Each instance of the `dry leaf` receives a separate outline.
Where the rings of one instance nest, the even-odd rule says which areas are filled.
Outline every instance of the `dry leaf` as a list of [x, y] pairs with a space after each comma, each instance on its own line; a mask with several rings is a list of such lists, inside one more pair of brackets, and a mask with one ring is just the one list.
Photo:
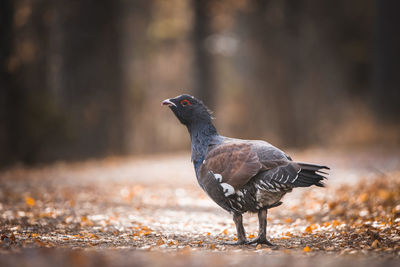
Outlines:
[[26, 197], [25, 200], [26, 205], [30, 206], [31, 207], [35, 205], [35, 200], [31, 197]]
[[160, 238], [160, 239], [157, 240], [156, 244], [157, 246], [161, 246], [161, 245], [165, 244], [164, 240]]
[[149, 231], [147, 231], [141, 234], [144, 236], [146, 236], [151, 234], [151, 232]]
[[16, 241], [15, 235], [13, 233], [10, 235], [10, 239], [14, 242]]
[[364, 203], [365, 202], [367, 201], [369, 197], [368, 193], [364, 193], [359, 196], [359, 201]]
[[375, 249], [380, 247], [381, 246], [380, 242], [376, 239], [372, 242], [371, 247]]

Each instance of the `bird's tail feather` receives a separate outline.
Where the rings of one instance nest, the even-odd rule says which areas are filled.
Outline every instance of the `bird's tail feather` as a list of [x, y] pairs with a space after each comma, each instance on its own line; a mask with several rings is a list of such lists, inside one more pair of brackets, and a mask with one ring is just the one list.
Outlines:
[[319, 186], [322, 187], [324, 186], [323, 180], [326, 179], [327, 172], [321, 171], [324, 170], [329, 170], [330, 168], [326, 166], [317, 165], [304, 163], [297, 163], [300, 167], [301, 168], [298, 173], [298, 177], [294, 183], [295, 187], [307, 187], [313, 185]]

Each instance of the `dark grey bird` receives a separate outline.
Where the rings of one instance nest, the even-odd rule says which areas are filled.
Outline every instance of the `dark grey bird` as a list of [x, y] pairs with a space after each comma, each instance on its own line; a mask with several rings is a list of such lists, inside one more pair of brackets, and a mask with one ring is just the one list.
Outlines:
[[[192, 160], [199, 185], [218, 205], [232, 214], [237, 229], [237, 241], [230, 244], [251, 244], [256, 243], [274, 245], [266, 239], [267, 213], [268, 209], [282, 205], [281, 198], [295, 187], [308, 187], [312, 185], [323, 187], [323, 181], [327, 173], [322, 170], [330, 169], [325, 166], [295, 162], [282, 151], [265, 141], [235, 139], [219, 135], [212, 122], [211, 112], [201, 101], [190, 95], [181, 95], [174, 98], [166, 99], [162, 103], [170, 108], [182, 124], [186, 126], [190, 134], [192, 149]], [[258, 237], [252, 240], [247, 241], [241, 215], [246, 212], [258, 213], [259, 225]]]

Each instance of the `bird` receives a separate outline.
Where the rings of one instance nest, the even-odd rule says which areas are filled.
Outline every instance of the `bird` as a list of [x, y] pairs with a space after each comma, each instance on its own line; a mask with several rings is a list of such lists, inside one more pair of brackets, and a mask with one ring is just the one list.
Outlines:
[[[162, 101], [162, 105], [168, 106], [183, 125], [187, 127], [191, 142], [191, 156], [197, 180], [200, 186], [211, 199], [222, 208], [232, 214], [237, 233], [237, 242], [224, 242], [230, 245], [263, 244], [276, 246], [267, 239], [267, 214], [269, 209], [280, 206], [284, 195], [291, 192], [293, 188], [315, 186], [324, 187], [324, 182], [327, 178], [329, 167], [325, 166], [293, 161], [291, 157], [276, 147], [265, 141], [257, 140], [246, 140], [227, 137], [219, 135], [212, 121], [212, 113], [202, 101], [188, 94], [184, 94]], [[258, 213], [259, 227], [258, 236], [251, 240], [247, 240], [242, 218], [245, 212]]]

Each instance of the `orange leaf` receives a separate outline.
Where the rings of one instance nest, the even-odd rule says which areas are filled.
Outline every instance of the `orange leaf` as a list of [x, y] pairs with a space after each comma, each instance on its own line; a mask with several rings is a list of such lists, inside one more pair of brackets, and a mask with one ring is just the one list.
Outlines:
[[25, 201], [28, 206], [34, 206], [35, 204], [35, 200], [31, 197], [27, 197], [26, 196]]
[[303, 251], [306, 252], [310, 252], [311, 250], [309, 246], [305, 246], [307, 247], [304, 247]]
[[223, 230], [223, 233], [224, 235], [228, 235], [228, 229], [224, 229], [226, 230]]
[[364, 203], [365, 202], [368, 200], [369, 196], [367, 193], [364, 193], [359, 196], [359, 200]]
[[305, 228], [305, 232], [308, 233], [312, 233], [313, 230], [311, 226], [312, 225], [308, 226]]
[[249, 236], [248, 234], [248, 238], [254, 238], [256, 236], [254, 234], [250, 234]]
[[285, 235], [289, 237], [293, 237], [293, 234], [290, 232], [286, 232]]
[[324, 221], [323, 226], [326, 227], [330, 226], [331, 223], [329, 222], [325, 222]]
[[152, 233], [149, 231], [147, 231], [143, 233], [143, 236], [146, 236]]
[[292, 221], [292, 219], [290, 218], [286, 218], [285, 221], [285, 223], [291, 223]]

